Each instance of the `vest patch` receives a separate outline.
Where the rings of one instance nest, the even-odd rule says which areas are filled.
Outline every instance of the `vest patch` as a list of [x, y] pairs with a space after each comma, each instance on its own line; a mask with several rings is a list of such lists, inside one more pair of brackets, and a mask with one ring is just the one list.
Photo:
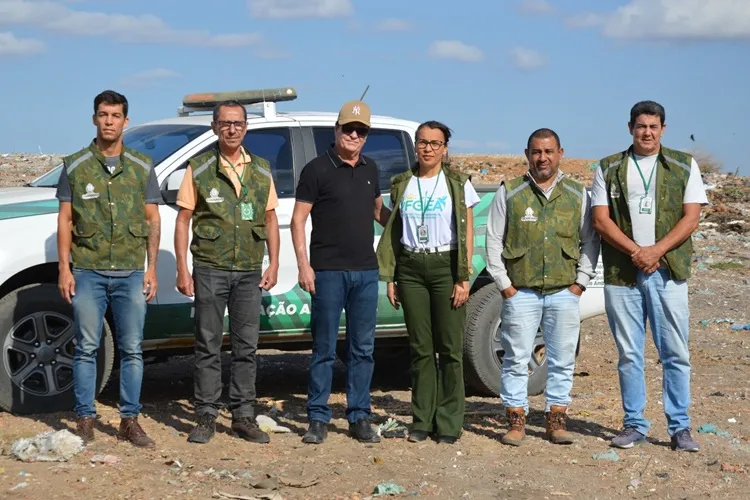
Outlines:
[[219, 196], [219, 192], [216, 188], [212, 188], [209, 193], [209, 197], [206, 198], [206, 202], [209, 203], [222, 203], [224, 200], [224, 198]]
[[90, 183], [88, 183], [86, 187], [86, 191], [81, 197], [85, 200], [94, 199], [99, 198], [100, 194], [95, 192], [95, 187]]
[[614, 182], [610, 184], [610, 196], [612, 199], [616, 199], [620, 198], [621, 194], [616, 183]]
[[534, 215], [534, 212], [532, 208], [528, 207], [525, 212], [525, 214], [521, 219], [522, 222], [537, 222], [538, 218]]

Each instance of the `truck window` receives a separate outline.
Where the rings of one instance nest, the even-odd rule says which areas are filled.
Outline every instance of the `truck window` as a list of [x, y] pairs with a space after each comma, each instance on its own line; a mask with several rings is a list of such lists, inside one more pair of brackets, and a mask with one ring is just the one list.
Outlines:
[[[362, 153], [375, 160], [379, 169], [380, 186], [382, 191], [390, 190], [391, 183], [391, 177], [405, 171], [410, 167], [409, 152], [413, 149], [404, 143], [405, 134], [397, 130], [378, 129], [372, 128], [369, 134]], [[326, 151], [334, 141], [333, 127], [312, 127], [317, 153], [320, 154]]]
[[274, 183], [279, 197], [293, 197], [295, 188], [292, 148], [289, 128], [285, 127], [276, 128], [252, 129], [247, 131], [243, 144], [248, 151], [268, 161], [271, 166]]

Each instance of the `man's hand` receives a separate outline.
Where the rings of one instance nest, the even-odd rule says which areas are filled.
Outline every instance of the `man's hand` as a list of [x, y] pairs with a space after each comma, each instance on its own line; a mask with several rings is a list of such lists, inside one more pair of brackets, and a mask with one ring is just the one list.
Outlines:
[[468, 281], [463, 281], [463, 282], [454, 284], [453, 293], [450, 297], [453, 299], [452, 306], [456, 309], [462, 306], [468, 299], [470, 290]]
[[575, 295], [580, 297], [583, 293], [583, 289], [576, 283], [575, 283], [569, 287], [568, 290]]
[[72, 299], [75, 294], [75, 279], [72, 273], [69, 269], [60, 271], [59, 275], [58, 284], [58, 288], [62, 297], [67, 303], [72, 304]]
[[274, 287], [277, 282], [278, 276], [278, 264], [270, 265], [263, 274], [259, 286], [263, 289], [267, 291]]
[[501, 294], [503, 298], [507, 300], [511, 298], [518, 293], [518, 290], [512, 285], [509, 286], [509, 287], [501, 291]]
[[400, 308], [400, 303], [398, 286], [393, 282], [388, 282], [387, 285], [387, 296], [389, 301], [393, 307], [397, 310]]
[[183, 270], [178, 270], [176, 283], [178, 291], [182, 294], [189, 297], [194, 297], [194, 283], [190, 272], [186, 269]]
[[651, 246], [642, 247], [633, 254], [632, 260], [635, 265], [640, 269], [649, 274], [653, 273], [659, 266], [659, 262], [663, 255], [656, 245]]
[[301, 288], [312, 295], [316, 294], [315, 293], [315, 274], [310, 264], [305, 266], [299, 268], [298, 281]]
[[146, 300], [147, 302], [153, 299], [156, 295], [158, 286], [158, 282], [156, 272], [152, 267], [146, 271], [144, 275], [143, 288], [143, 293], [146, 294]]

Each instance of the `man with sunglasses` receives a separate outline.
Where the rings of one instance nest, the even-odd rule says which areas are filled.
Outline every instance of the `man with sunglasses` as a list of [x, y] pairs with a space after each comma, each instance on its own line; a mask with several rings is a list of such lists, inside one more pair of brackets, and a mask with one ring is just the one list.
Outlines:
[[[305, 166], [299, 180], [291, 226], [292, 237], [299, 269], [299, 286], [311, 295], [311, 330], [313, 341], [312, 357], [309, 377], [307, 409], [309, 428], [303, 439], [303, 443], [320, 444], [327, 438], [327, 425], [333, 415], [327, 404], [330, 396], [337, 342], [342, 309], [346, 314], [347, 416], [351, 436], [360, 441], [373, 443], [381, 441], [370, 422], [370, 385], [374, 366], [373, 355], [378, 295], [378, 265], [374, 249], [374, 233], [373, 218], [385, 226], [391, 211], [383, 205], [380, 191], [378, 167], [372, 159], [361, 154], [370, 128], [371, 111], [368, 105], [360, 101], [349, 101], [342, 106], [334, 130], [334, 142], [330, 148]], [[307, 217], [312, 216], [312, 231], [308, 258], [305, 228]]]
[[[225, 310], [228, 310], [232, 358], [229, 405], [232, 415], [231, 431], [237, 436], [253, 443], [269, 443], [270, 437], [259, 428], [254, 416], [256, 361], [262, 291], [269, 290], [276, 284], [279, 264], [279, 228], [275, 209], [278, 203], [270, 166], [267, 161], [248, 152], [242, 145], [246, 132], [246, 108], [236, 101], [225, 101], [214, 109], [212, 128], [218, 139], [217, 147], [190, 160], [177, 199], [180, 210], [177, 216], [175, 232], [175, 249], [177, 265], [177, 289], [186, 296], [195, 296], [195, 349], [194, 402], [198, 423], [187, 438], [190, 443], [207, 443], [213, 437], [222, 389], [220, 352], [223, 340]], [[187, 266], [188, 230], [191, 219], [193, 232], [190, 248], [194, 263], [192, 278]], [[268, 251], [269, 267], [261, 273], [266, 246]]]

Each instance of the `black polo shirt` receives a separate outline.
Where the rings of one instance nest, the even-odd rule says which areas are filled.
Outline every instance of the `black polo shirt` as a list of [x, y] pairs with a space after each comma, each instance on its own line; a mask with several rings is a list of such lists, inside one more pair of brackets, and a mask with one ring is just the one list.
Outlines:
[[374, 202], [380, 196], [379, 175], [377, 164], [371, 158], [360, 155], [360, 159], [355, 167], [342, 161], [334, 149], [330, 147], [327, 152], [310, 161], [302, 170], [296, 192], [296, 201], [311, 203], [312, 231], [310, 245], [310, 262], [313, 270], [370, 270], [378, 268], [374, 247]]

